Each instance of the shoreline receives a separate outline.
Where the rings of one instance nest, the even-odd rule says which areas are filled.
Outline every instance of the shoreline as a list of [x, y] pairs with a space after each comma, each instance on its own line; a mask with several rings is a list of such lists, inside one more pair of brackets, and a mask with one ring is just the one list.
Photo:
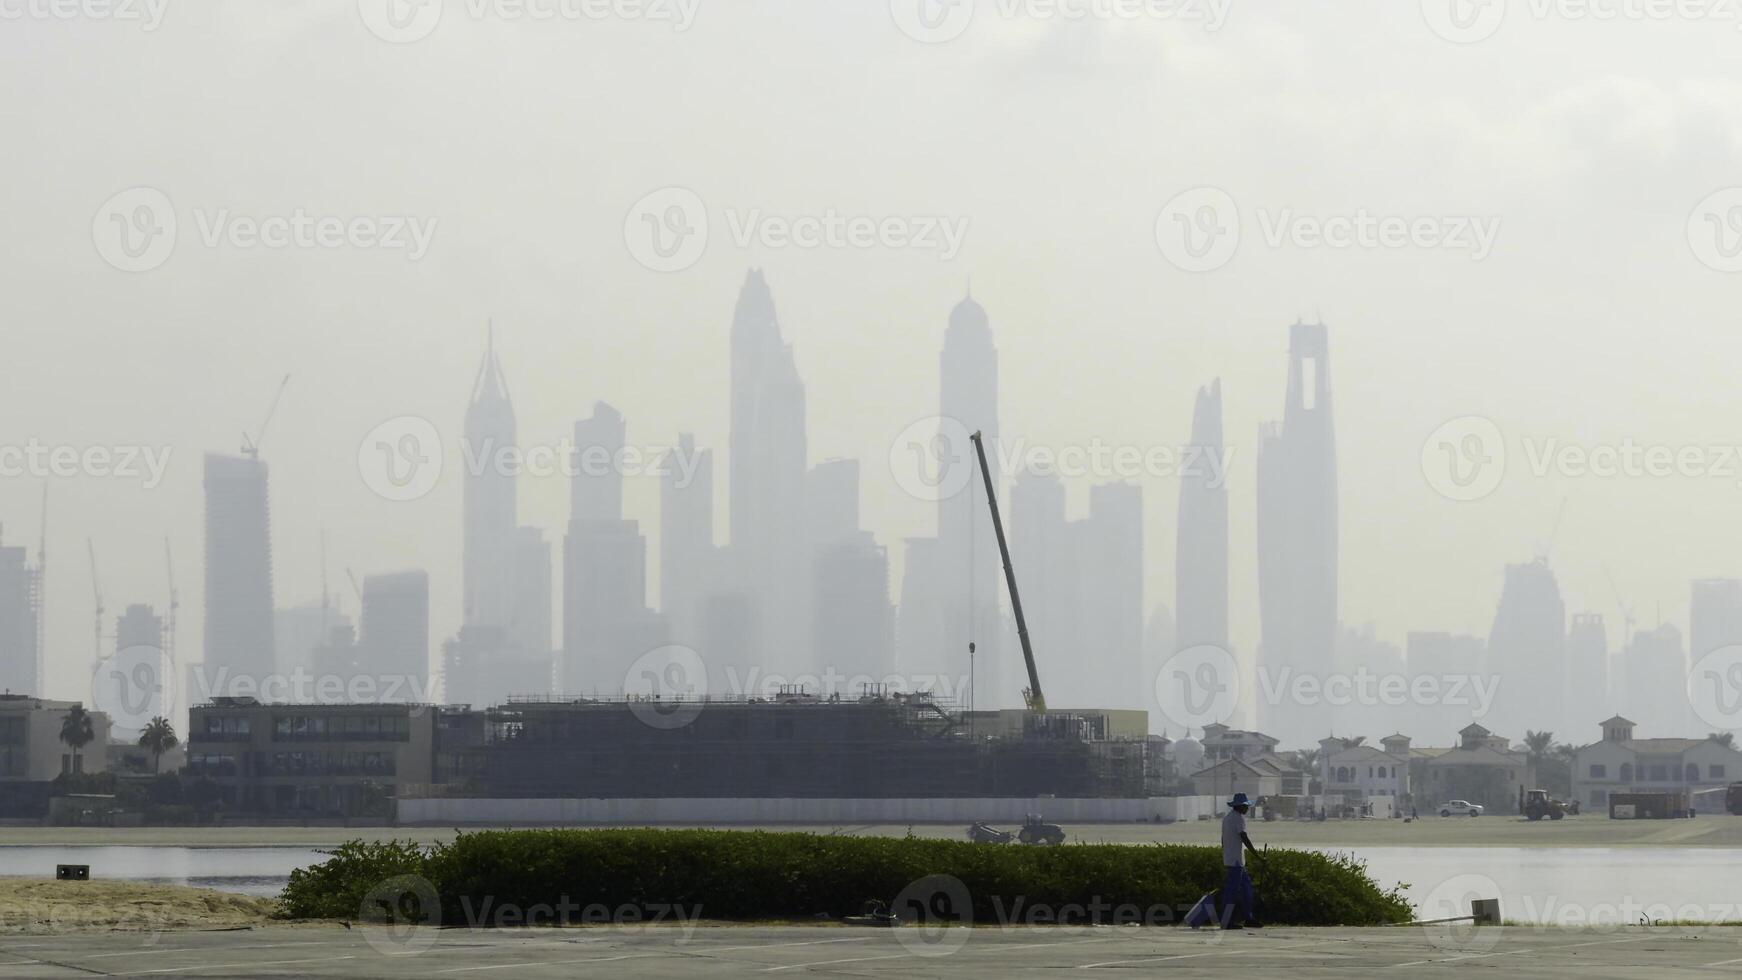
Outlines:
[[[1742, 848], [1742, 815], [1703, 815], [1692, 819], [1620, 821], [1591, 815], [1533, 823], [1517, 817], [1425, 818], [1407, 824], [1400, 820], [1283, 821], [1253, 823], [1253, 838], [1278, 846], [1356, 850], [1363, 847], [1485, 848]], [[197, 849], [254, 848], [324, 848], [356, 839], [374, 841], [397, 840], [425, 844], [451, 841], [458, 833], [504, 829], [544, 829], [545, 825], [483, 825], [462, 827], [442, 826], [311, 827], [269, 826], [95, 828], [77, 827], [0, 827], [0, 847], [171, 847]], [[1211, 820], [1171, 824], [1123, 824], [1065, 823], [1068, 842], [1124, 844], [1216, 844], [1219, 840], [1219, 822]], [[661, 825], [664, 829], [690, 829], [702, 826], [721, 830], [806, 832], [830, 835], [961, 838], [968, 828], [962, 823], [843, 824]], [[562, 829], [607, 829], [632, 825], [594, 825]]]

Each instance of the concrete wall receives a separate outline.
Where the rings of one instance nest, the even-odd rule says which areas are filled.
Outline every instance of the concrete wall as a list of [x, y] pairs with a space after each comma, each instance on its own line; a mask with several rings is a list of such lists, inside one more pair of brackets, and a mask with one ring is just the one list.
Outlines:
[[1218, 814], [1216, 799], [1208, 797], [1140, 799], [963, 799], [728, 799], [700, 798], [624, 799], [469, 799], [460, 798], [398, 799], [398, 823], [448, 826], [470, 824], [556, 825], [561, 824], [806, 824], [935, 822], [968, 824], [977, 821], [1005, 824], [1018, 824], [1027, 813], [1038, 813], [1051, 822], [1137, 822], [1155, 820], [1196, 820], [1200, 813]]

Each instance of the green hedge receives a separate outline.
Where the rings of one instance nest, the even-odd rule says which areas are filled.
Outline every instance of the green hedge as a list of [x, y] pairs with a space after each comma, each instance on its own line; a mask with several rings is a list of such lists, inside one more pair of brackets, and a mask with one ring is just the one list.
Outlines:
[[[916, 881], [942, 875], [960, 881], [954, 893], [971, 903], [974, 923], [1114, 920], [1173, 923], [1205, 892], [1221, 885], [1220, 848], [1182, 845], [1070, 845], [1059, 847], [975, 844], [964, 841], [701, 830], [608, 829], [476, 832], [428, 848], [395, 842], [343, 844], [324, 864], [294, 871], [280, 902], [286, 915], [298, 918], [357, 918], [366, 901], [380, 907], [382, 889], [405, 890], [404, 881], [417, 879], [422, 893], [438, 896], [442, 923], [479, 925], [480, 910], [585, 905], [646, 910], [676, 907], [709, 919], [809, 919], [860, 913], [869, 900], [892, 904]], [[1281, 924], [1370, 925], [1408, 921], [1410, 909], [1399, 888], [1384, 892], [1350, 856], [1273, 849], [1252, 867], [1263, 919]]]

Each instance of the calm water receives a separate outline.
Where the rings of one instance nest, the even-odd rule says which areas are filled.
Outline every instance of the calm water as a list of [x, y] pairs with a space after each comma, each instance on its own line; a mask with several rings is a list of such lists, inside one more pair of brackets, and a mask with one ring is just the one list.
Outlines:
[[[1502, 848], [1374, 848], [1355, 851], [1381, 885], [1410, 882], [1408, 895], [1424, 918], [1467, 913], [1470, 897], [1500, 897], [1507, 920], [1565, 924], [1638, 922], [1639, 916], [1693, 920], [1741, 920], [1742, 851], [1712, 848], [1546, 849]], [[304, 847], [0, 846], [0, 875], [52, 876], [56, 863], [91, 864], [93, 877], [181, 884], [273, 897], [281, 890], [291, 870], [325, 860], [319, 851]], [[1261, 892], [1263, 885], [1261, 865], [1254, 872]]]

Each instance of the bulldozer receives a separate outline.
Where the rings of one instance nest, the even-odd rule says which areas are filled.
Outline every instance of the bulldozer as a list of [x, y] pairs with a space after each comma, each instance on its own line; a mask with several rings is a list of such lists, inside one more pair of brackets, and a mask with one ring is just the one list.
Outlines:
[[1546, 817], [1551, 820], [1557, 821], [1563, 819], [1567, 811], [1566, 804], [1562, 801], [1552, 798], [1546, 790], [1540, 789], [1527, 790], [1522, 812], [1529, 821], [1538, 821]]

